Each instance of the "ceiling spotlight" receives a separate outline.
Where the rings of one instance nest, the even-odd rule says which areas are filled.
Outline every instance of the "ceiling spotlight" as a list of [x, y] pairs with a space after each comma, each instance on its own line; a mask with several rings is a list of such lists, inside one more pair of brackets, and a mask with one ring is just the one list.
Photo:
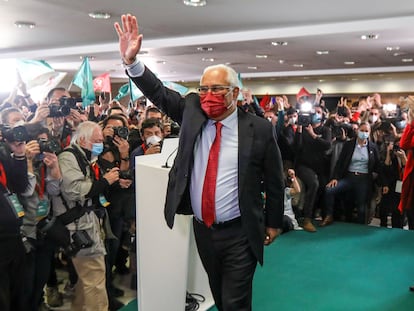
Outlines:
[[265, 59], [269, 56], [268, 55], [262, 54], [258, 54], [257, 53], [256, 58], [261, 59]]
[[279, 64], [284, 64], [285, 62], [286, 61], [281, 59], [277, 62], [279, 62]]
[[213, 51], [213, 48], [211, 47], [197, 47], [197, 51], [204, 52], [209, 52]]
[[284, 41], [274, 41], [276, 42], [272, 42], [270, 43], [274, 46], [284, 46], [288, 45], [288, 42]]
[[205, 62], [213, 62], [216, 60], [213, 58], [202, 58], [202, 61]]
[[400, 61], [405, 62], [413, 62], [413, 59], [411, 58], [404, 58]]
[[361, 38], [363, 40], [374, 40], [379, 38], [379, 35], [377, 34], [369, 34], [365, 35], [362, 35]]
[[88, 58], [90, 60], [95, 60], [95, 56], [83, 55], [85, 56], [80, 56], [80, 59], [83, 60], [84, 58]]
[[394, 55], [393, 56], [397, 57], [400, 56], [407, 54], [406, 52], [396, 52], [392, 54]]
[[330, 52], [327, 50], [319, 50], [321, 51], [316, 51], [316, 54], [319, 55], [328, 55]]
[[356, 63], [353, 61], [345, 61], [344, 64], [347, 65], [353, 65]]
[[250, 70], [257, 70], [257, 66], [248, 66], [247, 68]]
[[395, 47], [389, 46], [385, 48], [387, 49], [385, 50], [390, 51], [396, 51], [400, 50], [400, 47], [398, 46], [393, 46]]
[[293, 64], [293, 67], [300, 68], [304, 67], [304, 65], [302, 64]]
[[32, 22], [21, 21], [17, 21], [13, 24], [17, 27], [20, 28], [27, 28], [31, 29], [35, 28], [36, 24]]
[[88, 14], [91, 18], [96, 19], [108, 19], [112, 16], [108, 13], [104, 12], [92, 12]]
[[208, 3], [204, 0], [183, 0], [183, 2], [186, 6], [201, 7], [206, 5]]

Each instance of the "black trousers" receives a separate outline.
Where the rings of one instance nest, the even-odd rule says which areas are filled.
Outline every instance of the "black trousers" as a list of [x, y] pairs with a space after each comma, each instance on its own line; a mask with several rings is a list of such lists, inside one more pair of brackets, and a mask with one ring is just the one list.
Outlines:
[[18, 237], [4, 238], [0, 238], [0, 294], [0, 311], [17, 311], [24, 310], [23, 290], [25, 258], [25, 250], [20, 236]]
[[252, 283], [257, 261], [250, 248], [246, 235], [242, 229], [241, 221], [238, 221], [228, 226], [217, 228], [208, 228], [194, 218], [194, 232], [198, 250], [203, 266], [207, 273], [211, 290], [217, 307], [219, 311], [248, 311], [252, 309], [251, 305], [252, 301]]

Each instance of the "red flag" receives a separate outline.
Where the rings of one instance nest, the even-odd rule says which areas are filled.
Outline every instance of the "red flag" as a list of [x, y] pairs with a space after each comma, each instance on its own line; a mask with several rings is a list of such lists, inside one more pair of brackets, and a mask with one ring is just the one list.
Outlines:
[[97, 92], [104, 92], [111, 93], [111, 86], [109, 73], [105, 73], [97, 77], [93, 80], [94, 91]]
[[269, 94], [267, 94], [261, 99], [260, 103], [260, 107], [264, 110], [266, 110], [267, 109], [270, 102], [271, 98]]

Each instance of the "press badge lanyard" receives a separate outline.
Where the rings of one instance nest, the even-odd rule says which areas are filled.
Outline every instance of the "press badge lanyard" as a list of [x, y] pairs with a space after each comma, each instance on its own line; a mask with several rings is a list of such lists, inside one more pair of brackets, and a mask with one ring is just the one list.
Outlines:
[[36, 186], [36, 190], [38, 194], [39, 198], [40, 199], [42, 200], [44, 196], [45, 188], [45, 166], [43, 165], [41, 165], [40, 170], [40, 181]]
[[0, 161], [0, 182], [7, 191], [9, 193], [5, 195], [5, 196], [11, 206], [13, 211], [14, 211], [17, 218], [20, 218], [24, 216], [24, 211], [23, 207], [18, 200], [16, 194], [13, 194], [8, 190], [7, 185], [7, 177], [2, 163]]

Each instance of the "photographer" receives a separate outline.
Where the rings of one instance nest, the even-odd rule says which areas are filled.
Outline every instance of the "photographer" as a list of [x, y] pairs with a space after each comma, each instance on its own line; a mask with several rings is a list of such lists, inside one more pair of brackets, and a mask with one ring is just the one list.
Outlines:
[[0, 286], [0, 310], [24, 311], [26, 307], [22, 299], [23, 293], [25, 251], [20, 233], [20, 228], [22, 221], [23, 214], [23, 209], [15, 195], [25, 192], [28, 182], [26, 154], [26, 146], [25, 142], [14, 141], [12, 142], [2, 143], [0, 155], [0, 208], [1, 212], [0, 223], [0, 273], [1, 277]]
[[72, 259], [73, 264], [78, 275], [78, 281], [75, 288], [75, 298], [72, 304], [72, 310], [108, 310], [108, 299], [105, 284], [105, 250], [103, 233], [104, 229], [107, 235], [111, 227], [105, 226], [105, 207], [110, 206], [104, 194], [110, 186], [119, 180], [119, 168], [115, 167], [106, 172], [102, 171], [97, 162], [98, 157], [102, 152], [104, 139], [100, 125], [90, 121], [85, 121], [78, 126], [70, 146], [58, 155], [62, 176], [61, 192], [66, 205], [64, 209], [55, 212], [60, 217], [70, 215], [74, 216], [67, 225], [70, 233], [72, 245], [76, 253]]
[[116, 260], [124, 227], [128, 226], [126, 222], [131, 221], [136, 212], [132, 210], [135, 206], [134, 195], [134, 190], [131, 186], [133, 181], [133, 177], [129, 169], [130, 162], [129, 157], [128, 130], [127, 125], [123, 117], [119, 115], [110, 115], [102, 123], [104, 137], [105, 137], [103, 153], [99, 156], [98, 163], [103, 171], [108, 171], [114, 167], [118, 167], [120, 171], [120, 178], [118, 182], [113, 184], [105, 194], [106, 197], [111, 204], [107, 210], [112, 231], [116, 239], [108, 239], [105, 241], [107, 251], [106, 262], [106, 269], [107, 273], [106, 278], [108, 296], [110, 309], [118, 309], [124, 305], [115, 298], [123, 295], [123, 291], [117, 288], [113, 285], [112, 270]]
[[[308, 115], [303, 115], [303, 110], [299, 115], [298, 127], [295, 133], [293, 148], [295, 155], [295, 168], [297, 175], [304, 184], [304, 205], [303, 210], [304, 221], [302, 226], [305, 231], [312, 232], [317, 232], [312, 222], [312, 219], [315, 208], [318, 204], [323, 193], [328, 177], [329, 159], [326, 154], [331, 147], [332, 137], [330, 127], [324, 126], [323, 111], [320, 106], [315, 106], [308, 110]], [[309, 96], [300, 96], [298, 101], [299, 106], [309, 103]]]
[[[50, 274], [56, 246], [51, 239], [36, 229], [40, 227], [38, 222], [49, 217], [51, 204], [50, 197], [59, 195], [60, 191], [61, 174], [56, 153], [60, 152], [60, 147], [59, 143], [50, 139], [48, 129], [40, 125], [40, 123], [34, 124], [26, 124], [25, 127], [28, 133], [28, 142], [26, 148], [26, 154], [28, 165], [28, 173], [30, 179], [34, 178], [34, 191], [20, 195], [19, 199], [25, 209], [25, 215], [23, 219], [22, 233], [26, 239], [26, 256], [27, 260], [26, 269], [25, 295], [26, 303], [33, 311], [37, 311], [42, 302], [43, 294], [43, 289]], [[47, 297], [49, 306], [57, 307], [63, 304], [62, 298], [55, 294], [52, 300], [51, 288], [47, 287]], [[57, 280], [55, 285], [57, 289]]]
[[163, 128], [161, 123], [158, 119], [154, 118], [150, 118], [143, 121], [141, 129], [141, 135], [144, 142], [139, 146], [131, 152], [131, 157], [132, 161], [130, 163], [130, 167], [135, 170], [135, 160], [134, 162], [135, 157], [143, 155], [160, 153], [161, 151], [162, 142], [163, 138], [163, 134], [162, 130]]
[[77, 106], [77, 99], [73, 98], [65, 88], [58, 87], [50, 90], [46, 98], [46, 102], [40, 104], [34, 116], [30, 121], [30, 123], [40, 122], [49, 129], [52, 137], [60, 142], [62, 147], [63, 148], [69, 145], [73, 132], [80, 123], [87, 120], [87, 115], [80, 113], [80, 112]]

